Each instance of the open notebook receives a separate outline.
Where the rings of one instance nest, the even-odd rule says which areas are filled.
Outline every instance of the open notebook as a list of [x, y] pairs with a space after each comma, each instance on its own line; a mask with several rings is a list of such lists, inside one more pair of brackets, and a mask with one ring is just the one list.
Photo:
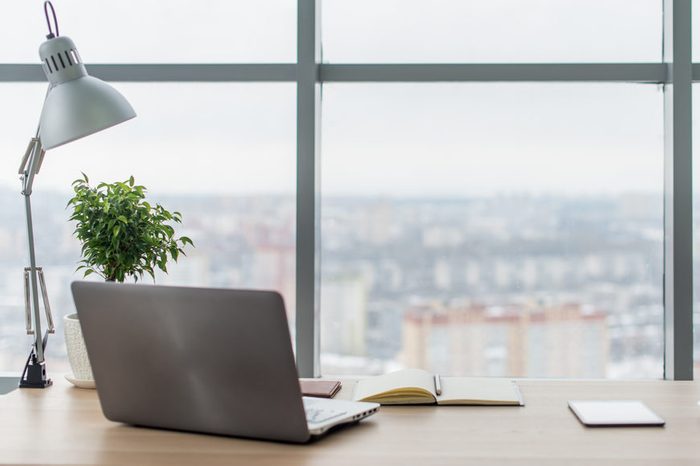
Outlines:
[[434, 374], [418, 369], [406, 369], [384, 375], [362, 379], [357, 383], [354, 393], [354, 399], [358, 401], [369, 401], [384, 404], [427, 404], [450, 405], [509, 405], [520, 406], [524, 405], [521, 394], [516, 384], [511, 379], [475, 377], [440, 377], [441, 395], [436, 395], [435, 378]]

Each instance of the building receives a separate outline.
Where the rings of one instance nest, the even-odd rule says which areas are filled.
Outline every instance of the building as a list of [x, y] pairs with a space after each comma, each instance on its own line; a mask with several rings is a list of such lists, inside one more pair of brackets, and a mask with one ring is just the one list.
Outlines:
[[605, 314], [577, 304], [544, 307], [532, 305], [521, 306], [491, 307], [472, 304], [454, 307], [438, 305], [411, 308], [403, 316], [403, 342], [400, 359], [408, 367], [418, 367], [444, 374], [457, 375], [523, 376], [542, 377], [604, 377], [608, 358], [607, 322]]
[[361, 275], [348, 273], [336, 276], [324, 281], [324, 285], [321, 290], [321, 306], [325, 311], [321, 323], [321, 351], [329, 353], [347, 356], [362, 356], [366, 355], [367, 309], [367, 285], [365, 280]]

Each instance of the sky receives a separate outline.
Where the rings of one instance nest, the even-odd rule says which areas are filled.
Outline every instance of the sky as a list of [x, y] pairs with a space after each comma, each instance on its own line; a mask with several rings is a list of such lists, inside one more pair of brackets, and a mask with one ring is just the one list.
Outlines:
[[[323, 195], [464, 196], [514, 192], [581, 194], [612, 194], [629, 191], [661, 191], [663, 178], [663, 95], [655, 84], [499, 83], [333, 84], [323, 86], [322, 131], [322, 171]], [[131, 101], [139, 117], [122, 125], [49, 152], [35, 188], [66, 190], [82, 170], [96, 180], [124, 179], [132, 174], [154, 192], [171, 193], [258, 194], [295, 192], [295, 87], [293, 83], [112, 83]], [[322, 7], [324, 62], [655, 62], [661, 57], [661, 0], [433, 0], [326, 0]], [[293, 62], [295, 58], [296, 22], [295, 2], [286, 0], [231, 1], [135, 0], [112, 2], [55, 0], [61, 34], [72, 37], [86, 63], [201, 62]], [[36, 126], [45, 89], [41, 83], [4, 83], [0, 85], [0, 152], [0, 186], [19, 187], [16, 174], [18, 162]], [[0, 47], [0, 63], [34, 63], [46, 28], [39, 0], [0, 0], [0, 42], [13, 47]]]
[[[659, 61], [661, 54], [662, 0], [325, 0], [322, 4], [322, 35], [324, 60], [331, 62], [431, 62], [565, 61], [570, 62]], [[117, 2], [86, 0], [54, 0], [62, 34], [72, 36], [88, 62], [295, 62], [296, 2], [291, 0], [208, 0], [201, 2], [186, 0], [124, 0]], [[0, 17], [0, 40], [13, 46], [0, 48], [0, 61], [33, 62], [46, 29], [40, 0], [0, 0], [3, 13]]]

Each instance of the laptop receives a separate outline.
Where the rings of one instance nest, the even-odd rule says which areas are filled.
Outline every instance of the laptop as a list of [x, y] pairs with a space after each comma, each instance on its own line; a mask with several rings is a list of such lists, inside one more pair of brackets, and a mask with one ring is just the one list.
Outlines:
[[355, 423], [377, 412], [379, 404], [302, 397], [297, 374], [283, 299], [277, 292], [263, 291], [178, 287], [90, 282], [73, 282], [71, 287], [103, 412], [107, 419], [134, 425], [213, 434], [300, 443], [306, 442], [341, 424]]

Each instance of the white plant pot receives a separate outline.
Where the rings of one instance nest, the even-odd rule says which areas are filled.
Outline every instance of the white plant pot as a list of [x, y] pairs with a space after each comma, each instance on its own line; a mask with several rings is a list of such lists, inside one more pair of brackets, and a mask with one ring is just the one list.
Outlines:
[[67, 353], [70, 365], [73, 372], [73, 378], [77, 382], [81, 383], [80, 385], [69, 379], [72, 382], [78, 386], [87, 387], [94, 386], [94, 380], [79, 320], [76, 313], [64, 316], [64, 331]]

